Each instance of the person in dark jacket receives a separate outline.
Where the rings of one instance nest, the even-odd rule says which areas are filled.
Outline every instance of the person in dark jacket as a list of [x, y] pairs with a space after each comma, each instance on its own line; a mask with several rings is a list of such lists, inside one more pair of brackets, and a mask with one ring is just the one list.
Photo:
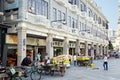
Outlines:
[[32, 61], [31, 60], [31, 55], [27, 55], [23, 60], [21, 64], [23, 66], [29, 66], [30, 65]]

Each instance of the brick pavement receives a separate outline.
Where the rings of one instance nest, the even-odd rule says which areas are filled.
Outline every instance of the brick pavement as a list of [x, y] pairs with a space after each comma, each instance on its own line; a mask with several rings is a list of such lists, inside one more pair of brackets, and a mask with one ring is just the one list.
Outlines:
[[64, 76], [62, 78], [59, 73], [55, 73], [55, 75], [53, 76], [47, 75], [43, 75], [41, 80], [120, 80], [120, 64], [118, 64], [120, 61], [120, 59], [109, 59], [109, 69], [108, 71], [104, 71], [103, 68], [103, 60], [95, 60], [94, 62], [95, 66], [94, 68], [86, 67], [88, 68], [84, 67], [74, 66], [73, 65], [68, 69], [67, 70]]

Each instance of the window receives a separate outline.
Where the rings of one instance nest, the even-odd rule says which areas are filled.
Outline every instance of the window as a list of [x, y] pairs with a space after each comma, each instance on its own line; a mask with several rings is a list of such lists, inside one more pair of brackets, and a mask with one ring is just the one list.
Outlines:
[[98, 20], [98, 24], [101, 24], [101, 18], [99, 16]]
[[71, 4], [76, 5], [77, 4], [77, 0], [69, 0], [68, 2]]
[[71, 20], [72, 26], [72, 28], [77, 28], [77, 19], [76, 21], [73, 17]]
[[84, 31], [84, 23], [82, 23], [81, 30], [82, 31]]
[[87, 8], [85, 4], [81, 1], [81, 11], [87, 11]]
[[88, 7], [89, 12], [88, 10], [89, 13], [89, 17], [92, 17], [93, 15], [92, 10], [89, 8]]
[[53, 20], [57, 20], [57, 12], [56, 8], [53, 8]]
[[68, 26], [71, 27], [71, 17], [69, 15], [68, 20], [68, 24], [69, 22]]
[[36, 9], [35, 4], [35, 0], [29, 0], [28, 5], [28, 11], [35, 14], [35, 7]]
[[29, 0], [28, 3], [28, 12], [35, 14], [46, 16], [48, 19], [48, 2], [47, 2], [43, 0]]
[[79, 28], [80, 32], [82, 30], [81, 23], [80, 21]]
[[68, 2], [72, 4], [72, 0], [68, 0]]
[[58, 10], [58, 20], [61, 20], [61, 12], [62, 11]]
[[74, 19], [74, 28], [77, 28], [77, 20]]
[[65, 20], [65, 13], [62, 13], [62, 20]]
[[[48, 3], [46, 1], [42, 0], [41, 3], [41, 7], [42, 5], [41, 10], [41, 15], [48, 16]], [[38, 1], [40, 0], [36, 0]], [[39, 3], [39, 5], [40, 5], [40, 4]]]

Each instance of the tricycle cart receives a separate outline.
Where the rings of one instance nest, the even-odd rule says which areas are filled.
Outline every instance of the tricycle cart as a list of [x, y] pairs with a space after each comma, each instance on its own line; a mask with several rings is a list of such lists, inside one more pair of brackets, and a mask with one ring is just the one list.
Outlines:
[[45, 74], [51, 74], [51, 76], [53, 76], [55, 72], [60, 72], [62, 77], [63, 75], [64, 77], [64, 75], [66, 71], [66, 66], [62, 64], [47, 64], [43, 66], [43, 68], [45, 72]]
[[84, 56], [80, 57], [77, 57], [77, 65], [84, 66], [91, 66], [92, 62], [92, 59], [89, 57]]

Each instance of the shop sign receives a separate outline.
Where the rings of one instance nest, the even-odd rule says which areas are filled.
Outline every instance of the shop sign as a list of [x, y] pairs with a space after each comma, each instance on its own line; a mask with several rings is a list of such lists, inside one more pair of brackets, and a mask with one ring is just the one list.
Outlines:
[[17, 44], [18, 40], [17, 36], [16, 35], [12, 35], [8, 34], [6, 36], [6, 43], [11, 44]]
[[34, 45], [41, 46], [45, 46], [46, 44], [46, 40], [44, 39], [32, 38], [28, 37], [27, 40], [27, 45]]
[[63, 47], [63, 42], [57, 41], [53, 41], [51, 44], [55, 47]]

